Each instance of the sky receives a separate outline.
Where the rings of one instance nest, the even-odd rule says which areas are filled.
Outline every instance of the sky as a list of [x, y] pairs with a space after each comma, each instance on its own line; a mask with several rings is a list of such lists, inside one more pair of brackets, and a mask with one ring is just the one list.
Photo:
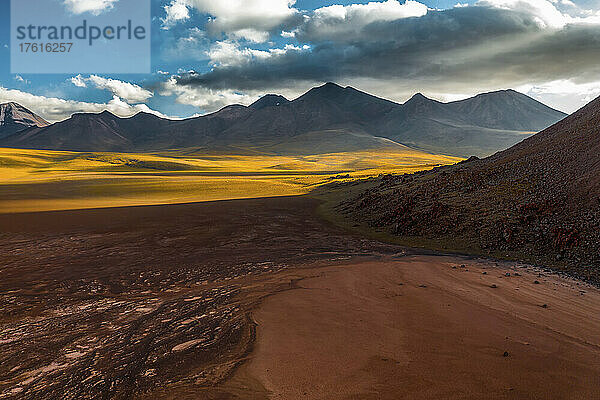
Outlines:
[[[417, 91], [440, 101], [453, 101], [484, 92], [513, 88], [564, 112], [573, 112], [600, 94], [600, 0], [474, 0], [461, 2], [444, 0], [371, 1], [343, 0], [134, 0], [152, 2], [152, 65], [150, 74], [13, 74], [10, 70], [10, 29], [9, 1], [0, 0], [0, 102], [16, 101], [52, 122], [65, 119], [77, 112], [99, 112], [107, 110], [124, 117], [143, 111], [171, 118], [184, 118], [213, 112], [229, 104], [250, 104], [265, 94], [281, 94], [292, 100], [316, 85], [331, 81], [403, 103]], [[130, 0], [48, 0], [61, 2], [74, 13], [107, 13], [117, 2]]]

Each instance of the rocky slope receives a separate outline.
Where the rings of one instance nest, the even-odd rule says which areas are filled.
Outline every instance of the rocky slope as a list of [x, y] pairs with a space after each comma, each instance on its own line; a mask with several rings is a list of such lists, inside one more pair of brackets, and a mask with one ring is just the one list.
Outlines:
[[351, 193], [351, 198], [338, 205], [337, 210], [350, 219], [387, 232], [407, 244], [518, 259], [565, 269], [583, 278], [600, 282], [600, 97], [566, 119], [509, 149], [482, 160], [474, 158], [460, 164], [414, 175], [388, 176], [337, 189]]
[[51, 125], [42, 118], [19, 104], [10, 102], [12, 103], [9, 103], [0, 104], [0, 139], [24, 130], [31, 127], [45, 127]]
[[[461, 156], [488, 155], [508, 147], [563, 118], [565, 114], [550, 108], [522, 94], [512, 91], [489, 93], [459, 102], [443, 103], [417, 95], [403, 105], [373, 96], [350, 87], [345, 88], [331, 83], [312, 89], [292, 102], [278, 95], [268, 95], [249, 106], [231, 105], [213, 114], [181, 121], [166, 120], [147, 114], [139, 114], [131, 118], [119, 118], [109, 113], [95, 114], [77, 114], [65, 121], [46, 128], [35, 127], [0, 140], [0, 146], [58, 150], [134, 152], [196, 147], [214, 149], [246, 147], [259, 151], [313, 154], [334, 151], [352, 151], [358, 149], [373, 149], [401, 144], [430, 152]], [[324, 140], [328, 146], [321, 146]]]

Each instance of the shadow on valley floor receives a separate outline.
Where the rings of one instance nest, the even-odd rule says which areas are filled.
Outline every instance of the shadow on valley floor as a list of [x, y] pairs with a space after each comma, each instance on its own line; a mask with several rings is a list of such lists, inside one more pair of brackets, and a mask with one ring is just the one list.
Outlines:
[[[571, 378], [564, 369], [577, 368], [579, 393], [590, 393], [589, 376], [597, 376], [598, 345], [592, 339], [599, 325], [600, 297], [595, 289], [526, 267], [452, 257], [418, 257], [418, 252], [355, 235], [316, 216], [320, 201], [310, 196], [299, 196], [185, 204], [0, 215], [0, 355], [0, 399], [265, 399], [276, 393], [309, 393], [308, 398], [398, 398], [398, 393], [420, 393], [422, 398], [439, 398], [450, 387], [460, 399], [481, 385], [480, 365], [493, 366], [495, 398], [511, 398], [524, 393], [545, 393], [554, 387]], [[342, 375], [351, 385], [336, 380], [349, 393], [369, 393], [369, 397], [343, 397], [320, 386], [302, 384], [305, 374], [317, 374], [322, 382]], [[347, 364], [331, 364], [331, 360], [356, 353], [361, 348], [359, 362], [351, 364], [358, 378], [347, 376]], [[427, 381], [440, 365], [447, 373], [439, 385]], [[550, 375], [546, 370], [530, 374], [531, 365], [558, 365]], [[505, 348], [519, 353], [509, 365], [502, 355]], [[311, 371], [314, 359], [327, 366], [327, 373]], [[317, 351], [313, 358], [314, 343], [325, 343], [330, 353]], [[271, 373], [279, 361], [291, 363], [289, 368]], [[298, 352], [304, 354], [304, 364], [295, 365]], [[473, 321], [474, 312], [484, 316], [482, 324]], [[462, 390], [446, 383], [460, 380]], [[459, 307], [448, 315], [450, 302]], [[540, 380], [537, 385], [529, 386], [528, 379]], [[519, 390], [507, 392], [509, 382]], [[360, 362], [369, 359], [368, 370]], [[445, 345], [443, 353], [432, 350]], [[550, 303], [550, 312], [541, 304]], [[560, 342], [560, 353], [553, 348]]]
[[314, 217], [317, 200], [303, 196], [191, 204], [0, 215], [0, 272], [3, 278], [0, 283], [0, 398], [36, 398], [53, 399], [86, 398], [173, 398], [205, 387], [207, 399], [220, 395], [210, 387], [223, 380], [248, 352], [253, 341], [254, 329], [249, 313], [264, 296], [290, 287], [294, 280], [294, 269], [400, 252], [400, 248], [353, 236]]

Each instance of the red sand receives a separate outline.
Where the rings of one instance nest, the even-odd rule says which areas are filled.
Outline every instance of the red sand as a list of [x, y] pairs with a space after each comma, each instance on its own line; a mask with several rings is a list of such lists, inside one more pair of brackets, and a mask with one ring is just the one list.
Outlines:
[[258, 382], [271, 393], [274, 399], [600, 399], [600, 291], [583, 284], [554, 276], [539, 276], [537, 271], [518, 269], [514, 271], [496, 267], [492, 263], [471, 262], [464, 268], [451, 268], [465, 262], [458, 259], [428, 256], [415, 257], [306, 271], [306, 276], [319, 275], [299, 282], [299, 289], [284, 292], [268, 298], [254, 314], [257, 324], [257, 343], [250, 362], [239, 369], [232, 382]]

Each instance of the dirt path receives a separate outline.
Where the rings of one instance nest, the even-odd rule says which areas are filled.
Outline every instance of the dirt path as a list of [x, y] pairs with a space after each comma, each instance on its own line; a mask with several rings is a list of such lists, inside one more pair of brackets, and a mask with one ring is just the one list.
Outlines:
[[466, 262], [446, 257], [412, 256], [406, 258], [314, 270], [306, 273], [319, 276], [300, 281], [299, 289], [283, 292], [267, 299], [253, 315], [257, 323], [257, 343], [250, 362], [239, 369], [232, 382], [251, 382], [248, 386], [257, 387], [257, 381], [270, 392], [273, 399], [600, 399], [600, 291], [583, 284], [554, 276], [547, 276], [531, 269], [498, 267], [488, 262]]

